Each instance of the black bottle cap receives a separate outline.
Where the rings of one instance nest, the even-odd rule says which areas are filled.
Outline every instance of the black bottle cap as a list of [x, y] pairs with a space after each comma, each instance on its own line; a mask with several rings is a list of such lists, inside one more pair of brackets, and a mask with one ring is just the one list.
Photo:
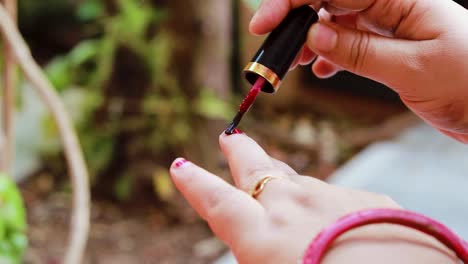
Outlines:
[[313, 23], [317, 22], [319, 18], [317, 12], [309, 6], [304, 6], [291, 10], [284, 20], [272, 31], [251, 61], [244, 70], [245, 77], [252, 86], [260, 75], [267, 80], [267, 84], [263, 87], [262, 92], [273, 93], [277, 91], [283, 79], [288, 72], [292, 64], [305, 43], [308, 32]]

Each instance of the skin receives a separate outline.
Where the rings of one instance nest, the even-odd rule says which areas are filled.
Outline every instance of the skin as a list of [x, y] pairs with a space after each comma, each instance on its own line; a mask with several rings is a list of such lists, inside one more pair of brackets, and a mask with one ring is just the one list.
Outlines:
[[[312, 67], [314, 73], [323, 78], [332, 76], [339, 71], [346, 70], [367, 77], [385, 84], [398, 92], [406, 105], [427, 122], [444, 133], [462, 142], [468, 143], [468, 47], [468, 12], [451, 1], [441, 0], [329, 0], [320, 2], [324, 8], [320, 11], [321, 21], [310, 29], [308, 40], [297, 64], [307, 64], [318, 56]], [[310, 177], [299, 175], [287, 165], [270, 157], [259, 145], [245, 134], [236, 134], [229, 136], [222, 134], [220, 138], [220, 146], [229, 163], [235, 186], [230, 185], [217, 176], [190, 162], [179, 167], [175, 166], [181, 159], [176, 160], [170, 170], [174, 183], [191, 205], [208, 223], [216, 235], [230, 247], [241, 264], [260, 263], [276, 264], [299, 263], [307, 246], [319, 232], [345, 214], [368, 208], [400, 208], [397, 204], [385, 196], [332, 186]], [[376, 225], [351, 231], [337, 240], [322, 263], [458, 263], [452, 252], [430, 237], [410, 229], [389, 225]], [[255, 34], [266, 34], [279, 24], [291, 9], [305, 4], [316, 5], [321, 1], [309, 0], [265, 0], [252, 20], [249, 30]], [[269, 182], [256, 200], [248, 194], [259, 180], [269, 175], [281, 178]]]
[[[299, 64], [309, 64], [318, 55], [317, 59], [312, 68], [316, 75], [323, 78], [330, 77], [341, 70], [346, 70], [385, 84], [396, 91], [407, 106], [424, 120], [442, 132], [464, 143], [468, 143], [468, 76], [466, 72], [468, 68], [468, 26], [468, 11], [454, 2], [442, 0], [329, 0], [321, 2], [325, 9], [320, 11], [321, 21], [311, 28], [305, 49], [302, 54]], [[278, 25], [290, 9], [307, 4], [316, 5], [321, 1], [311, 0], [265, 0], [250, 23], [250, 31], [255, 34], [266, 34]]]
[[[307, 246], [323, 228], [335, 222], [338, 218], [351, 212], [373, 208], [400, 208], [395, 202], [386, 196], [333, 186], [313, 178], [299, 175], [291, 168], [282, 162], [272, 158], [253, 140], [245, 134], [234, 134], [228, 137], [223, 133], [219, 139], [221, 148], [227, 159], [236, 187], [229, 184], [217, 176], [189, 162], [179, 167], [181, 159], [176, 159], [170, 171], [174, 183], [193, 208], [207, 221], [214, 233], [230, 247], [240, 264], [261, 263], [276, 264], [299, 263]], [[355, 263], [457, 263], [451, 252], [432, 238], [416, 231], [392, 225], [375, 225], [350, 232], [339, 239], [327, 255], [323, 263], [349, 263], [350, 258]], [[273, 175], [280, 178], [270, 181], [257, 199], [252, 198], [249, 194], [257, 182], [267, 175]]]

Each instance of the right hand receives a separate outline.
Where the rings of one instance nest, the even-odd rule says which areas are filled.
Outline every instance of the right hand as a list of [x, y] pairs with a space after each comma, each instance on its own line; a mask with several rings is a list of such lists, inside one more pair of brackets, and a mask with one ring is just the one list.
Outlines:
[[[252, 20], [250, 27], [251, 32], [257, 34], [266, 34], [276, 27], [291, 9], [303, 5], [323, 4], [326, 12], [322, 10], [320, 23], [313, 25], [308, 36], [307, 47], [320, 57], [312, 68], [317, 73], [329, 72], [328, 76], [342, 69], [380, 82], [392, 88], [398, 93], [405, 104], [423, 119], [442, 132], [463, 142], [468, 143], [468, 11], [454, 2], [447, 0], [264, 0], [256, 15]], [[309, 62], [312, 55], [308, 55], [302, 61]]]

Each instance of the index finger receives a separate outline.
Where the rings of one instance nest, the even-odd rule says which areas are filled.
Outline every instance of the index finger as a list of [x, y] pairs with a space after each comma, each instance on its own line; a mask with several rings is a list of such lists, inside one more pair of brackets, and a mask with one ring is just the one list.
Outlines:
[[271, 31], [280, 24], [280, 23], [286, 16], [290, 10], [305, 5], [313, 5], [317, 11], [319, 8], [321, 3], [334, 7], [338, 10], [363, 11], [373, 5], [376, 0], [326, 0], [322, 1], [318, 0], [263, 0], [258, 10], [252, 19], [249, 29], [252, 34], [265, 34]]
[[222, 150], [228, 161], [230, 169], [236, 185], [241, 189], [247, 192], [252, 192], [262, 180], [271, 177], [281, 180], [270, 181], [257, 199], [266, 209], [276, 207], [278, 200], [288, 201], [293, 194], [297, 193], [300, 186], [290, 181], [290, 177], [297, 173], [291, 170], [285, 170], [284, 167], [280, 169], [277, 162], [274, 162], [271, 158], [254, 140], [243, 133], [230, 135], [228, 136], [223, 133], [220, 137], [220, 145]]
[[247, 192], [250, 192], [257, 182], [267, 175], [275, 176], [287, 178], [287, 176], [282, 172], [278, 170], [268, 154], [252, 139], [244, 134], [235, 134], [228, 136], [223, 133], [220, 137], [220, 145], [222, 150], [228, 161], [230, 169], [236, 185], [241, 189]]

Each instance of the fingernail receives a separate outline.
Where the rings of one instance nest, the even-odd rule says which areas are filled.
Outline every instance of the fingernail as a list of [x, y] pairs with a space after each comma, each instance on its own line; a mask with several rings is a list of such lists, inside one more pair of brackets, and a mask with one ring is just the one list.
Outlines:
[[231, 135], [234, 134], [243, 134], [243, 133], [240, 129], [236, 128], [235, 128], [232, 133]]
[[258, 18], [258, 12], [259, 14], [258, 10], [257, 13], [256, 11], [250, 22], [250, 25], [254, 24]]
[[189, 161], [185, 160], [187, 159], [181, 158], [175, 161], [177, 162], [174, 163], [174, 167], [177, 168], [181, 168], [187, 166], [189, 163]]
[[309, 39], [310, 47], [313, 49], [324, 52], [330, 52], [336, 48], [338, 39], [338, 35], [336, 31], [330, 27], [323, 24], [318, 23], [313, 25], [309, 32]]

